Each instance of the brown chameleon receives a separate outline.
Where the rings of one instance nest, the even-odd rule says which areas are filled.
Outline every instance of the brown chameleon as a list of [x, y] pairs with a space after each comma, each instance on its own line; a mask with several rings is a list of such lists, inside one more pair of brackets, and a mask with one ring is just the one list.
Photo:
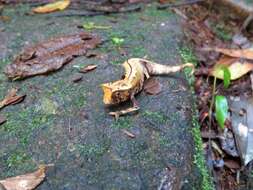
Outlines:
[[134, 108], [138, 107], [137, 103], [134, 96], [138, 93], [143, 89], [144, 80], [150, 78], [151, 75], [163, 75], [180, 71], [185, 67], [189, 67], [194, 68], [194, 65], [191, 63], [187, 63], [182, 65], [176, 66], [163, 65], [149, 61], [149, 60], [138, 58], [131, 58], [124, 62], [123, 65], [125, 72], [123, 79], [113, 82], [105, 83], [101, 85], [104, 93], [103, 102], [107, 105], [113, 105], [130, 100], [132, 101]]

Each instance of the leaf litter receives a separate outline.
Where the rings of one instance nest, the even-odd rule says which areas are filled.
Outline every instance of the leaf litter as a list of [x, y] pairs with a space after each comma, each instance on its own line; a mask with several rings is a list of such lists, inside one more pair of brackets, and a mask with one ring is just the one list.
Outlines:
[[[195, 73], [196, 78], [195, 83], [195, 92], [197, 95], [197, 105], [199, 112], [199, 119], [201, 126], [201, 132], [203, 141], [206, 146], [205, 150], [207, 157], [211, 159], [216, 169], [211, 169], [216, 185], [217, 189], [236, 189], [240, 186], [246, 186], [247, 182], [247, 178], [243, 177], [239, 178], [238, 172], [243, 171], [242, 166], [249, 167], [250, 156], [253, 148], [249, 143], [253, 140], [250, 133], [242, 139], [238, 134], [238, 124], [235, 124], [234, 111], [230, 101], [224, 104], [227, 99], [237, 99], [236, 96], [250, 98], [252, 95], [251, 81], [249, 75], [253, 68], [253, 46], [247, 33], [238, 33], [243, 20], [235, 19], [239, 17], [225, 7], [210, 4], [206, 1], [199, 5], [187, 6], [177, 9], [173, 9], [177, 14], [183, 18], [183, 24], [185, 36], [187, 41], [193, 44], [193, 49], [198, 61], [198, 67]], [[216, 105], [217, 110], [210, 111], [211, 100], [213, 96], [223, 96], [224, 100], [221, 105], [217, 100]], [[244, 126], [244, 131], [250, 131], [249, 128], [253, 125], [244, 121], [241, 126]], [[240, 112], [240, 115], [250, 114], [248, 111], [250, 103], [244, 108], [246, 112]], [[230, 31], [231, 38], [226, 38], [225, 31]], [[222, 80], [218, 80], [215, 87], [212, 81], [217, 78]], [[219, 34], [216, 27], [217, 25], [225, 27], [219, 29]], [[236, 104], [241, 105], [240, 99]], [[209, 147], [211, 143], [211, 150]], [[224, 127], [223, 130], [220, 126]], [[238, 118], [243, 116], [237, 116]]]
[[69, 35], [61, 36], [51, 39], [47, 41], [41, 42], [33, 46], [25, 48], [20, 55], [19, 54], [11, 64], [7, 65], [4, 71], [8, 78], [13, 79], [21, 79], [37, 75], [46, 74], [58, 70], [66, 64], [73, 60], [75, 58], [79, 56], [86, 55], [88, 49], [92, 49], [99, 45], [101, 42], [100, 38], [96, 36], [89, 33], [81, 32], [83, 33]]

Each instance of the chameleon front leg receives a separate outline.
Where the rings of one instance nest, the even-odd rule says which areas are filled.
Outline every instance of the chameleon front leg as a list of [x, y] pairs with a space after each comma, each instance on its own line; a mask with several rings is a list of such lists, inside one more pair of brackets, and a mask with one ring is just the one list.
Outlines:
[[114, 116], [117, 121], [120, 116], [128, 114], [133, 113], [139, 110], [141, 108], [138, 105], [138, 103], [134, 96], [134, 93], [132, 93], [130, 97], [130, 99], [133, 105], [134, 106], [126, 109], [113, 112], [109, 112], [110, 115]]

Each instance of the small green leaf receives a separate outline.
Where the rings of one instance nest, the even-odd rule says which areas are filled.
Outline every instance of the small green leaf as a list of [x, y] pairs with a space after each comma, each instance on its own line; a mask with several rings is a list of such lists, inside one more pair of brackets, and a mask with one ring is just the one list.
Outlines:
[[109, 29], [112, 27], [110, 26], [105, 26], [95, 25], [95, 23], [93, 22], [90, 22], [83, 24], [83, 28], [87, 30], [100, 29]]
[[231, 74], [228, 68], [226, 67], [223, 68], [224, 82], [224, 87], [227, 88], [229, 87], [231, 78]]
[[228, 115], [228, 105], [226, 97], [222, 96], [219, 96], [219, 95], [215, 97], [215, 116], [218, 123], [221, 128], [224, 129], [224, 124]]
[[124, 40], [123, 38], [113, 37], [112, 40], [113, 44], [119, 46], [123, 44]]

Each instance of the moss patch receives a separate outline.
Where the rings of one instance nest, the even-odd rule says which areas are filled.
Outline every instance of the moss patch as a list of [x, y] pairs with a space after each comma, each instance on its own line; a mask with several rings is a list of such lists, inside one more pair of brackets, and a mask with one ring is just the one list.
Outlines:
[[[196, 99], [194, 99], [192, 110], [192, 126], [193, 124], [192, 133], [195, 144], [194, 163], [197, 167], [198, 168], [202, 178], [202, 184], [201, 189], [204, 190], [213, 190], [214, 188], [213, 181], [211, 177], [207, 168], [203, 152], [203, 144], [200, 132], [200, 127], [198, 121], [198, 114], [196, 106]], [[197, 59], [194, 55], [193, 51], [188, 47], [183, 46], [185, 47], [180, 48], [179, 51], [181, 57], [184, 63], [190, 62], [197, 66]], [[186, 76], [188, 81], [191, 86], [191, 90], [193, 95], [194, 95], [194, 88], [193, 86], [195, 78], [194, 77], [189, 75], [189, 70], [187, 71], [186, 69], [185, 74]]]

